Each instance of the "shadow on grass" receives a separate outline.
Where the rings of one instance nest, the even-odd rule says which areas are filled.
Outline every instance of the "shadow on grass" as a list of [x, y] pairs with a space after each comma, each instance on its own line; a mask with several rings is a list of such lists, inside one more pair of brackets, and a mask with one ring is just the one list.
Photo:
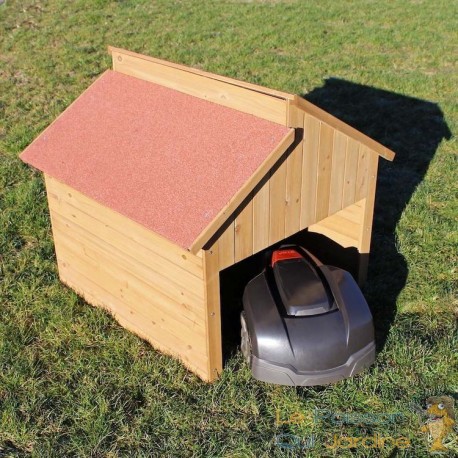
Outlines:
[[[452, 137], [438, 104], [335, 78], [326, 79], [324, 85], [302, 96], [306, 99], [394, 151], [397, 155], [393, 163], [380, 159], [369, 271], [364, 293], [373, 312], [378, 352], [384, 347], [391, 325], [395, 318], [397, 297], [404, 287], [408, 273], [408, 266], [403, 256], [398, 252], [395, 231], [401, 216], [416, 188], [422, 180], [441, 141]], [[239, 316], [242, 306], [241, 298], [245, 284], [264, 267], [264, 253], [252, 257], [221, 273], [222, 322], [223, 330], [223, 353], [226, 361], [236, 350], [239, 343]], [[354, 272], [355, 251], [345, 250], [325, 237], [305, 231], [287, 240], [308, 247], [325, 263], [333, 264]]]
[[364, 291], [373, 312], [378, 350], [383, 348], [396, 313], [396, 301], [406, 282], [408, 273], [408, 267], [403, 255], [397, 251], [396, 227], [416, 188], [422, 181], [441, 141], [450, 138], [451, 134], [440, 107], [434, 103], [334, 78], [327, 79], [324, 85], [304, 95], [306, 99], [352, 126], [395, 152], [397, 156], [392, 163], [381, 159], [378, 176], [372, 242], [368, 278]]

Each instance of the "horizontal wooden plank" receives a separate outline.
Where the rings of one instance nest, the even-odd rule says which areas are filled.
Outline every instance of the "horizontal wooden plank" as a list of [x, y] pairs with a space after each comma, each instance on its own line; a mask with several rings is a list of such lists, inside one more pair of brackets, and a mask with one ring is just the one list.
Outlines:
[[323, 220], [318, 223], [321, 227], [327, 228], [346, 237], [354, 240], [358, 240], [360, 225], [349, 220], [343, 217], [338, 214], [334, 214]]
[[148, 59], [144, 56], [112, 50], [113, 70], [121, 73], [159, 84], [166, 87], [231, 108], [283, 125], [287, 125], [287, 104], [285, 99], [237, 85], [201, 74], [176, 66], [166, 65], [163, 61]]
[[72, 188], [45, 174], [46, 185], [49, 202], [62, 203], [80, 211], [79, 218], [83, 217], [82, 213], [98, 221], [110, 231], [108, 237], [113, 236], [113, 230], [126, 236], [123, 243], [129, 244], [127, 250], [135, 252], [143, 251], [149, 256], [162, 258], [202, 279], [203, 275], [202, 259], [192, 253], [186, 251], [157, 234], [150, 231], [139, 224], [85, 196]]
[[69, 238], [58, 234], [55, 239], [60, 261], [68, 269], [74, 269], [92, 279], [95, 283], [109, 291], [121, 300], [125, 307], [148, 320], [150, 332], [154, 334], [158, 329], [171, 335], [183, 342], [200, 342], [201, 347], [205, 340], [205, 327], [203, 309], [199, 316], [192, 320], [180, 316], [178, 304], [171, 303], [165, 306], [156, 294], [148, 296], [149, 290], [148, 285], [138, 279], [115, 264], [109, 265], [105, 264], [107, 258], [85, 245], [79, 246]]
[[119, 297], [126, 306], [134, 307], [137, 312], [152, 319], [156, 318], [154, 325], [167, 329], [171, 333], [180, 338], [185, 336], [190, 339], [197, 337], [203, 340], [205, 325], [203, 300], [199, 307], [192, 307], [172, 300], [147, 283], [144, 278], [129, 265], [124, 265], [123, 261], [109, 255], [98, 247], [71, 235], [65, 235], [59, 222], [53, 217], [53, 231], [56, 227], [54, 236], [57, 254], [60, 260], [64, 259], [65, 267], [69, 268], [73, 267], [81, 273], [89, 277], [97, 284]]
[[89, 252], [98, 253], [97, 263], [99, 264], [99, 258], [109, 259], [106, 269], [110, 268], [110, 264], [118, 265], [125, 274], [126, 280], [133, 275], [136, 283], [140, 282], [148, 292], [145, 296], [145, 301], [149, 302], [155, 298], [174, 313], [182, 313], [187, 323], [192, 322], [200, 315], [203, 307], [204, 293], [203, 280], [195, 279], [192, 292], [182, 287], [179, 283], [181, 277], [178, 268], [174, 277], [166, 277], [160, 272], [138, 261], [134, 256], [130, 256], [118, 250], [102, 240], [87, 232], [71, 221], [63, 217], [51, 209], [54, 235], [69, 238], [73, 243], [77, 242]]
[[69, 205], [61, 204], [50, 198], [49, 205], [51, 210], [66, 226], [68, 231], [73, 231], [75, 235], [90, 239], [104, 246], [106, 250], [115, 253], [119, 258], [131, 260], [147, 271], [147, 275], [154, 275], [156, 283], [167, 285], [168, 294], [174, 294], [178, 298], [182, 296], [191, 302], [200, 303], [203, 297], [202, 279], [175, 265], [166, 259], [155, 255], [145, 247], [133, 245], [126, 236], [101, 223], [94, 218]]
[[364, 200], [359, 201], [353, 204], [346, 207], [340, 211], [339, 210], [339, 215], [346, 219], [350, 221], [358, 224], [362, 222], [363, 208]]
[[358, 243], [356, 239], [346, 236], [337, 231], [331, 229], [319, 223], [317, 223], [309, 227], [309, 231], [316, 233], [321, 234], [327, 237], [340, 245], [345, 248], [356, 247]]
[[328, 217], [308, 227], [309, 231], [323, 234], [346, 248], [351, 247], [359, 248], [359, 236], [363, 222], [363, 208], [360, 201], [358, 203], [351, 205]]
[[63, 267], [59, 268], [60, 280], [84, 298], [88, 303], [106, 310], [127, 330], [136, 334], [152, 344], [154, 348], [164, 353], [180, 359], [184, 365], [203, 379], [208, 381], [207, 357], [202, 348], [197, 348], [194, 342], [188, 343], [184, 343], [172, 335], [158, 328], [151, 332], [151, 320], [147, 319], [143, 316], [138, 314], [131, 308], [126, 306], [120, 298], [106, 290], [99, 285], [93, 282], [92, 279], [72, 267], [68, 267], [65, 258], [58, 260]]
[[120, 62], [119, 57], [129, 56], [129, 57], [143, 60], [165, 66], [202, 76], [209, 79], [213, 79], [261, 93], [288, 100], [295, 100], [295, 95], [269, 88], [254, 84], [215, 74], [191, 67], [140, 54], [130, 51], [118, 48], [112, 46], [108, 46], [108, 51], [112, 56], [113, 60]]

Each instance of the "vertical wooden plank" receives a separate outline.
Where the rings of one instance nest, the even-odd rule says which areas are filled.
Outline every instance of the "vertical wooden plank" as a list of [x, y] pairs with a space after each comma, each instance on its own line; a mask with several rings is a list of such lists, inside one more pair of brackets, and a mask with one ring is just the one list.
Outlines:
[[253, 254], [253, 213], [252, 194], [242, 211], [236, 216], [235, 223], [235, 253], [234, 258], [235, 262], [242, 260]]
[[344, 189], [345, 167], [347, 141], [348, 137], [337, 130], [335, 133], [333, 153], [331, 175], [331, 184], [329, 204], [329, 214], [332, 214], [342, 209], [343, 193]]
[[235, 218], [232, 218], [231, 222], [215, 244], [217, 246], [219, 254], [219, 269], [222, 270], [234, 264], [235, 254]]
[[317, 205], [316, 203], [315, 221], [321, 220], [329, 215], [329, 203], [331, 179], [332, 159], [332, 155], [335, 130], [329, 125], [322, 123], [320, 129], [320, 139], [318, 163], [318, 169], [316, 195]]
[[269, 235], [270, 213], [270, 179], [267, 179], [263, 185], [257, 190], [255, 190], [253, 201], [253, 253], [256, 253], [268, 246], [269, 246]]
[[286, 203], [285, 199], [286, 193], [286, 161], [283, 161], [277, 168], [272, 171], [270, 181], [270, 212], [269, 235], [269, 244], [275, 243], [284, 238], [285, 234], [285, 217]]
[[208, 374], [207, 381], [214, 381], [222, 371], [222, 349], [221, 326], [220, 301], [219, 261], [218, 259], [219, 255], [218, 250], [212, 248], [203, 252], [204, 266], [205, 292], [205, 308], [207, 349], [208, 363]]
[[369, 157], [368, 164], [368, 176], [367, 195], [363, 207], [363, 215], [360, 235], [359, 236], [359, 245], [358, 249], [360, 254], [360, 258], [358, 276], [358, 281], [360, 285], [364, 284], [367, 276], [372, 230], [374, 208], [375, 202], [376, 184], [379, 158], [378, 154], [369, 149], [367, 153]]
[[[302, 142], [299, 142], [291, 153], [287, 158], [286, 187], [286, 198], [285, 221], [285, 237], [292, 235], [300, 230], [301, 198], [302, 176], [303, 164], [302, 166], [303, 154], [303, 147]], [[304, 112], [296, 112], [294, 123], [303, 125]]]
[[303, 129], [304, 117], [305, 113], [303, 109], [299, 108], [298, 104], [299, 96], [294, 96], [294, 100], [287, 99], [287, 126], [290, 127]]
[[356, 201], [355, 196], [356, 184], [356, 180], [358, 165], [360, 143], [352, 138], [348, 138], [347, 147], [345, 166], [344, 182], [343, 197], [343, 201], [342, 203], [343, 207], [350, 205]]
[[315, 118], [309, 115], [305, 115], [304, 120], [303, 158], [303, 165], [301, 191], [302, 197], [301, 206], [300, 228], [303, 229], [315, 222], [316, 196], [317, 173], [318, 161], [320, 122]]
[[366, 197], [367, 191], [368, 189], [369, 173], [371, 150], [365, 146], [361, 145], [359, 153], [358, 166], [357, 176], [356, 180], [355, 197], [356, 201], [360, 200]]

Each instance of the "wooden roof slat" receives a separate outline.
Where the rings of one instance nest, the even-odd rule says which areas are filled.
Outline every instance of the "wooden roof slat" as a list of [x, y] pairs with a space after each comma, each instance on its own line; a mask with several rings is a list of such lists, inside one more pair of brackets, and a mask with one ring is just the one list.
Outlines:
[[336, 129], [351, 138], [358, 141], [372, 150], [379, 155], [387, 160], [392, 161], [395, 156], [394, 152], [366, 135], [325, 111], [308, 101], [302, 98], [297, 96], [294, 102], [299, 109]]
[[220, 81], [236, 86], [241, 87], [282, 99], [287, 100], [294, 100], [295, 95], [269, 88], [247, 82], [242, 81], [232, 78], [216, 74], [191, 67], [171, 62], [137, 53], [108, 45], [108, 51], [110, 55], [115, 56], [124, 55], [133, 57], [177, 69], [212, 79]]

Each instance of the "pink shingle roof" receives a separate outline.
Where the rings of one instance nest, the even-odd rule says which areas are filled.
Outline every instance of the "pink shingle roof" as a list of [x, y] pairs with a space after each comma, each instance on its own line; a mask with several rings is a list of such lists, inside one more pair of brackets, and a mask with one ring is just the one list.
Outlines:
[[24, 161], [100, 203], [126, 216], [187, 249], [197, 237], [288, 133], [288, 128], [257, 117], [142, 80], [109, 70], [104, 73], [32, 143], [26, 149], [21, 156]]

